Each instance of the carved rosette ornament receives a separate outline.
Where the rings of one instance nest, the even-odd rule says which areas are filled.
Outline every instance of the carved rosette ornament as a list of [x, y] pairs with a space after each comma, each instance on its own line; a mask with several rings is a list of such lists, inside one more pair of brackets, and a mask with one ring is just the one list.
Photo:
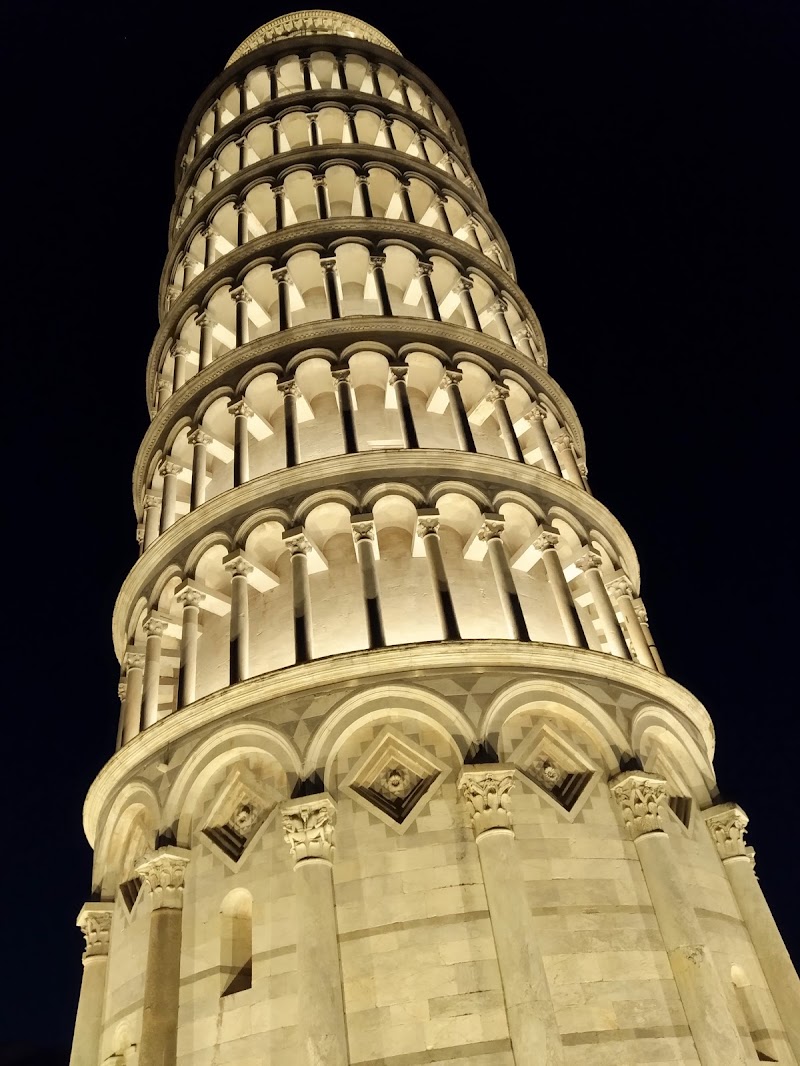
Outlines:
[[724, 803], [713, 807], [703, 812], [706, 823], [722, 860], [737, 858], [752, 858], [753, 850], [745, 843], [745, 834], [749, 819], [743, 810], [734, 803]]
[[283, 805], [282, 812], [285, 842], [289, 845], [295, 864], [311, 859], [325, 860], [331, 862], [333, 858], [336, 811], [335, 803], [329, 795], [323, 794], [291, 801]]
[[160, 909], [178, 909], [182, 908], [185, 872], [191, 853], [186, 849], [168, 846], [150, 853], [135, 870], [151, 894], [153, 910]]
[[458, 788], [470, 811], [471, 821], [476, 838], [486, 831], [502, 829], [512, 832], [512, 821], [509, 794], [515, 783], [515, 769], [510, 766], [494, 764], [489, 768], [479, 767], [464, 769], [459, 776]]
[[657, 775], [643, 771], [625, 771], [609, 781], [611, 791], [620, 808], [625, 823], [634, 841], [645, 834], [663, 831], [660, 813], [661, 801], [667, 799], [666, 781]]
[[113, 906], [107, 903], [94, 903], [88, 902], [82, 907], [76, 919], [76, 924], [81, 930], [84, 936], [86, 946], [83, 955], [84, 960], [97, 956], [104, 956], [108, 954], [113, 913]]

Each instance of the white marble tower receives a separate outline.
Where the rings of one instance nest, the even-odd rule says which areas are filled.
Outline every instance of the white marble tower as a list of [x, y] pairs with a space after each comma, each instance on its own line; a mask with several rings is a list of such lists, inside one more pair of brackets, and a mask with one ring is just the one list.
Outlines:
[[71, 1066], [591, 1066], [672, 1062], [713, 1066], [800, 1062], [799, 982], [755, 877], [743, 810], [719, 799], [712, 767], [714, 733], [707, 710], [664, 672], [639, 594], [639, 561], [621, 524], [589, 491], [581, 423], [549, 371], [544, 337], [473, 168], [459, 120], [440, 91], [377, 30], [344, 14], [312, 10], [272, 20], [244, 41], [195, 107], [181, 136], [169, 249], [159, 291], [160, 325], [146, 364], [151, 421], [137, 456], [132, 483], [141, 549], [116, 602], [112, 630], [121, 668], [119, 745], [89, 790], [83, 821], [95, 854], [91, 897], [77, 919], [87, 939]]

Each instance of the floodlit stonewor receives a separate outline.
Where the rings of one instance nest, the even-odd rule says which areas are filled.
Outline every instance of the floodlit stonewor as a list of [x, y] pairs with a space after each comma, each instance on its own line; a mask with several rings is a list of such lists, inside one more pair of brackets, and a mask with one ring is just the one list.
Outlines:
[[546, 345], [533, 308], [516, 283], [512, 253], [487, 204], [457, 116], [437, 87], [376, 29], [346, 15], [314, 9], [273, 20], [246, 39], [195, 107], [181, 139], [170, 243], [159, 292], [160, 324], [146, 369], [151, 420], [134, 467], [140, 553], [118, 595], [112, 627], [121, 668], [119, 745], [88, 792], [84, 827], [95, 852], [91, 897], [77, 919], [87, 941], [71, 1066], [591, 1066], [672, 1062], [713, 1066], [800, 1062], [799, 982], [756, 879], [743, 810], [719, 799], [712, 767], [714, 732], [707, 710], [666, 674], [648, 626], [635, 550], [619, 521], [590, 492], [580, 420], [549, 372]]

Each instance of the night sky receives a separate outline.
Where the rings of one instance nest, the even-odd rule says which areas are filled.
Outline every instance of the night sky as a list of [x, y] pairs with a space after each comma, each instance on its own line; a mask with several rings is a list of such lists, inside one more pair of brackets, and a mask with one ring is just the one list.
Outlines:
[[[800, 736], [794, 665], [798, 660], [796, 503], [796, 315], [795, 154], [799, 8], [792, 2], [629, 3], [601, 0], [479, 6], [404, 2], [394, 5], [349, 3], [346, 10], [373, 23], [440, 86], [459, 114], [491, 209], [511, 243], [520, 283], [542, 320], [553, 374], [570, 396], [585, 427], [592, 490], [624, 524], [638, 552], [652, 630], [670, 674], [706, 703], [718, 733], [716, 766], [722, 794], [748, 811], [761, 882], [790, 947], [800, 956], [796, 785]], [[5, 1015], [0, 1041], [19, 1045], [0, 1062], [22, 1061], [22, 1045], [50, 1045], [62, 1053], [29, 1060], [65, 1064], [79, 986], [82, 939], [73, 921], [90, 888], [90, 851], [80, 828], [84, 792], [115, 744], [118, 670], [109, 635], [113, 601], [136, 552], [130, 482], [134, 455], [147, 423], [143, 371], [157, 323], [156, 290], [165, 252], [177, 139], [192, 105], [242, 39], [286, 8], [248, 3], [4, 4], [2, 15], [5, 143], [4, 184], [6, 425], [6, 628], [13, 641], [3, 716], [7, 745], [3, 926]]]

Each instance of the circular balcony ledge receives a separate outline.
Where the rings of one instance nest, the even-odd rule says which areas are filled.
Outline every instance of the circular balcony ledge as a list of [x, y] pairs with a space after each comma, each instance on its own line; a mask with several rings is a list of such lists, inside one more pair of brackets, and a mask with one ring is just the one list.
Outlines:
[[[350, 144], [342, 145], [330, 144], [297, 149], [267, 158], [232, 174], [199, 201], [176, 230], [173, 221], [169, 239], [169, 247], [159, 286], [159, 303], [162, 308], [176, 258], [185, 253], [181, 243], [199, 222], [206, 223], [208, 214], [230, 200], [239, 200], [243, 187], [249, 188], [264, 177], [275, 177], [279, 185], [287, 175], [281, 172], [317, 168], [323, 165], [345, 165], [349, 163], [362, 167], [368, 163], [383, 165], [388, 169], [429, 179], [445, 192], [450, 192], [461, 199], [490, 224], [492, 239], [499, 241], [512, 271], [503, 271], [514, 279], [514, 262], [508, 241], [484, 199], [457, 178], [420, 158], [379, 146]], [[322, 220], [293, 224], [273, 233], [283, 233], [299, 225], [309, 225], [324, 221], [352, 221], [367, 218], [362, 215], [348, 215]], [[461, 245], [472, 246], [458, 238], [454, 238]], [[386, 221], [378, 215], [368, 220]], [[407, 163], [405, 167], [398, 166], [399, 159]], [[402, 218], [390, 222], [406, 222]], [[237, 247], [248, 247], [252, 242]], [[446, 236], [443, 230], [434, 230]], [[416, 222], [408, 225], [421, 225]]]
[[[471, 266], [491, 281], [499, 293], [504, 290], [516, 303], [523, 318], [529, 321], [534, 330], [536, 346], [546, 361], [546, 347], [540, 323], [528, 299], [514, 279], [490, 259], [466, 243], [439, 230], [396, 219], [345, 217], [299, 223], [254, 239], [235, 249], [207, 268], [177, 297], [158, 329], [148, 356], [147, 378], [148, 398], [155, 394], [157, 363], [172, 332], [180, 321], [194, 308], [199, 308], [206, 293], [219, 287], [221, 282], [230, 281], [232, 285], [242, 284], [241, 270], [254, 260], [274, 260], [276, 266], [293, 250], [326, 249], [334, 242], [343, 243], [349, 239], [364, 242], [378, 250], [378, 244], [398, 243], [415, 248], [422, 259], [439, 252], [460, 265], [464, 271]], [[435, 325], [435, 320], [418, 318], [417, 322]], [[371, 316], [349, 316], [363, 321]], [[320, 319], [317, 326], [330, 320]], [[471, 334], [484, 335], [471, 329]]]
[[353, 316], [336, 320], [320, 320], [259, 338], [217, 357], [211, 365], [194, 375], [156, 412], [151, 411], [151, 420], [135, 458], [132, 488], [134, 504], [137, 513], [145, 487], [146, 474], [153, 452], [163, 444], [169, 431], [181, 417], [193, 418], [197, 404], [209, 391], [222, 387], [234, 388], [247, 371], [262, 363], [284, 365], [305, 348], [326, 349], [344, 349], [360, 345], [365, 351], [374, 343], [378, 351], [412, 347], [415, 342], [424, 350], [440, 348], [447, 354], [477, 352], [497, 368], [512, 367], [554, 402], [579, 453], [586, 454], [582, 427], [571, 401], [554, 379], [531, 359], [503, 342], [465, 327], [415, 318], [375, 316]]
[[287, 39], [321, 34], [341, 36], [380, 45], [400, 56], [401, 52], [390, 40], [373, 26], [357, 18], [338, 11], [323, 9], [305, 9], [291, 12], [265, 23], [248, 36], [236, 49], [226, 62], [226, 69], [243, 56], [263, 46]]
[[[353, 38], [319, 35], [302, 39], [303, 51], [312, 52], [316, 50], [334, 52], [347, 49], [384, 62], [397, 73], [414, 81], [440, 106], [460, 140], [460, 147], [469, 162], [469, 150], [461, 121], [449, 100], [429, 76], [402, 55], [369, 42], [359, 41], [359, 48], [354, 47]], [[245, 75], [252, 69], [268, 61], [276, 62], [284, 56], [297, 53], [299, 38], [287, 38], [272, 44], [264, 45], [242, 57], [222, 71], [201, 94], [189, 115], [179, 137], [175, 169], [176, 187], [181, 177], [181, 162], [201, 118], [220, 95], [236, 82], [237, 75]], [[373, 99], [386, 99], [373, 94], [362, 94]], [[433, 123], [432, 128], [439, 129], [444, 137], [447, 133]], [[266, 103], [276, 103], [288, 95]], [[354, 92], [350, 89], [339, 92]], [[412, 109], [414, 115], [420, 114]]]
[[[452, 140], [444, 130], [425, 116], [394, 101], [353, 90], [301, 90], [263, 103], [232, 119], [209, 138], [181, 174], [176, 186], [176, 203], [180, 200], [203, 166], [213, 159], [219, 149], [243, 135], [243, 130], [257, 121], [278, 119], [295, 111], [299, 104], [308, 103], [306, 114], [318, 112], [322, 107], [344, 103], [350, 108], [359, 104], [365, 109], [381, 113], [386, 117], [398, 118], [443, 142], [473, 181], [485, 200], [482, 186], [473, 168], [468, 154], [461, 144]], [[381, 147], [358, 142], [340, 142], [337, 147]], [[285, 157], [298, 149], [289, 149], [267, 158]], [[409, 153], [399, 149], [386, 149], [397, 155], [408, 157]], [[169, 220], [174, 224], [174, 205]]]
[[[561, 645], [492, 640], [469, 640], [396, 645], [386, 648], [340, 654], [264, 674], [210, 694], [150, 727], [117, 751], [98, 774], [88, 792], [83, 811], [84, 832], [93, 847], [99, 821], [120, 785], [148, 762], [198, 730], [232, 715], [263, 707], [267, 702], [321, 689], [366, 681], [376, 684], [391, 677], [427, 676], [435, 672], [472, 670], [517, 669], [528, 671], [532, 680], [557, 674], [596, 680], [635, 692], [644, 701], [656, 701], [685, 719], [701, 741], [710, 762], [714, 751], [714, 730], [708, 711], [692, 694], [671, 678], [635, 663], [604, 653]], [[287, 736], [286, 746], [293, 746]]]
[[127, 620], [149, 582], [208, 535], [227, 526], [237, 526], [255, 511], [276, 508], [285, 510], [286, 500], [366, 482], [378, 484], [401, 481], [412, 486], [421, 479], [487, 484], [491, 496], [505, 489], [560, 507], [581, 518], [589, 528], [596, 529], [614, 545], [635, 588], [639, 588], [640, 570], [634, 546], [619, 520], [593, 496], [564, 478], [514, 460], [476, 453], [433, 449], [406, 450], [397, 448], [326, 457], [268, 473], [219, 494], [182, 517], [158, 537], [136, 561], [122, 584], [114, 609], [112, 628], [115, 651], [120, 662], [127, 644]]

